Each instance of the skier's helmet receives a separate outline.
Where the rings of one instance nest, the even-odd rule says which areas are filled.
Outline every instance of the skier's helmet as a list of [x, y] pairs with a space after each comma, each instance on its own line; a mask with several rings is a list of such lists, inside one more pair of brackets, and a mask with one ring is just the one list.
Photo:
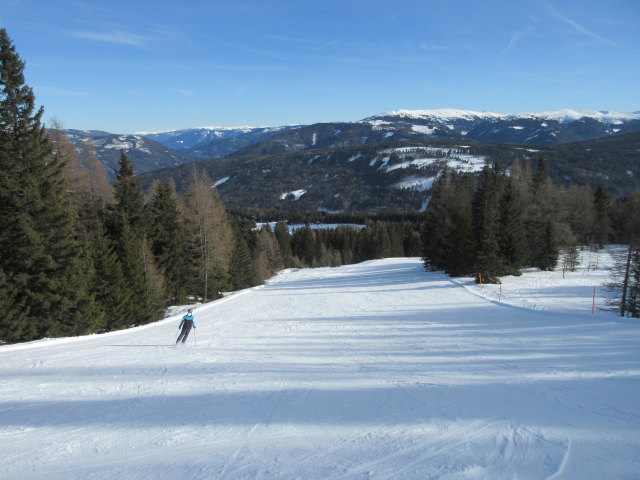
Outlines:
[[187, 314], [191, 315], [192, 313], [192, 309], [189, 309], [187, 312]]

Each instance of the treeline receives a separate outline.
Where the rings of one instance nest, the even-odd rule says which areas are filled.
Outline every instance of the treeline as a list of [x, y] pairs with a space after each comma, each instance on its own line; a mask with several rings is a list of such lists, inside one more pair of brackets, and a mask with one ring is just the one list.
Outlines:
[[552, 183], [544, 160], [540, 159], [535, 172], [525, 163], [513, 162], [509, 172], [497, 165], [486, 165], [478, 177], [449, 171], [444, 172], [434, 186], [430, 204], [426, 213], [423, 237], [424, 248], [423, 255], [426, 267], [443, 270], [453, 275], [474, 275], [486, 282], [496, 282], [502, 275], [518, 275], [523, 267], [534, 267], [544, 270], [552, 270], [558, 264], [561, 248], [565, 253], [563, 264], [574, 266], [578, 247], [586, 245], [601, 247], [612, 240], [624, 241], [633, 234], [629, 231], [630, 218], [637, 216], [637, 211], [627, 209], [632, 205], [640, 206], [638, 195], [633, 195], [614, 203], [602, 185], [593, 193], [590, 189], [575, 187], [561, 189]]

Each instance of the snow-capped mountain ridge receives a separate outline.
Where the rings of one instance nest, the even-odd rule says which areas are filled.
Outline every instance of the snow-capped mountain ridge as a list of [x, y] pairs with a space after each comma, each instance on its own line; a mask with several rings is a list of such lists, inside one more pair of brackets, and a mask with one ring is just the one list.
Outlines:
[[134, 132], [135, 135], [144, 135], [146, 136], [164, 134], [173, 134], [188, 131], [219, 131], [223, 132], [236, 131], [246, 133], [258, 129], [267, 129], [276, 128], [278, 127], [262, 126], [250, 126], [246, 125], [244, 126], [202, 126], [184, 129], [175, 129], [152, 131], [148, 131]]
[[197, 158], [208, 158], [224, 156], [247, 145], [258, 142], [268, 137], [296, 126], [283, 126], [271, 127], [267, 126], [257, 127], [248, 126], [228, 127], [216, 127], [206, 126], [196, 128], [147, 133], [145, 136], [172, 148]]
[[622, 121], [640, 120], [640, 111], [630, 112], [599, 111], [591, 110], [563, 109], [539, 112], [524, 112], [512, 114], [508, 114], [489, 111], [479, 111], [444, 108], [443, 109], [421, 110], [410, 110], [400, 109], [375, 115], [364, 120], [368, 121], [391, 117], [397, 117], [413, 119], [431, 119], [443, 121], [460, 120], [516, 120], [520, 118], [529, 119], [543, 119], [556, 121], [569, 122], [575, 121], [585, 118], [593, 119], [614, 125]]

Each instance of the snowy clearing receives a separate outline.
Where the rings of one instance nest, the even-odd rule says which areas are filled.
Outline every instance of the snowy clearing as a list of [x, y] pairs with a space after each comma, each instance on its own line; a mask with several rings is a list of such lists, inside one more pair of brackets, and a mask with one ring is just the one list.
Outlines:
[[640, 321], [615, 317], [598, 303], [595, 316], [591, 314], [592, 283], [607, 279], [604, 255], [598, 262], [600, 270], [569, 273], [563, 280], [560, 272], [531, 272], [504, 279], [501, 302], [493, 285], [481, 288], [467, 279], [452, 279], [439, 272], [425, 272], [419, 259], [388, 259], [341, 267], [284, 271], [265, 286], [244, 290], [195, 309], [198, 325], [186, 345], [174, 346], [180, 316], [121, 332], [0, 347], [0, 478], [41, 479], [474, 479], [637, 479], [640, 466]]
[[300, 189], [293, 191], [285, 192], [280, 195], [280, 199], [283, 200], [293, 196], [293, 200], [299, 200], [303, 195], [307, 193], [307, 189]]

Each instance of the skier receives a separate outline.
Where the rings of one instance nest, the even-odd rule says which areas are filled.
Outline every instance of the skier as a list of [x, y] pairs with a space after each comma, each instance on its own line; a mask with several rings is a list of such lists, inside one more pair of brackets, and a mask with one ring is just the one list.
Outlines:
[[185, 343], [188, 336], [192, 327], [196, 329], [196, 323], [193, 315], [192, 314], [192, 309], [189, 309], [186, 314], [182, 319], [178, 329], [183, 328], [177, 339], [176, 344], [182, 341], [183, 345]]

